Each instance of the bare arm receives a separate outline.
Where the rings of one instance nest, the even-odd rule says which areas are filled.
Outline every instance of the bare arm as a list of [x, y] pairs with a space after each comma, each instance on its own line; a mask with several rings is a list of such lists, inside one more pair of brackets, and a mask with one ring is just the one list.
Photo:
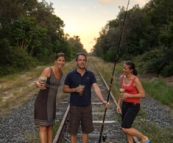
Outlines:
[[[48, 78], [50, 75], [50, 68], [45, 68], [41, 74], [40, 76], [44, 76]], [[38, 79], [35, 83], [36, 87], [41, 88], [39, 89], [43, 89], [45, 85], [42, 81], [40, 81], [39, 77]]]
[[117, 109], [117, 113], [121, 114], [121, 107], [120, 107], [122, 99], [121, 99], [119, 95], [117, 106], [116, 111]]
[[[121, 114], [121, 107], [120, 107], [122, 99], [121, 98], [119, 94], [117, 105], [116, 111], [117, 109], [117, 113]], [[122, 81], [122, 75], [120, 78], [120, 87], [121, 89]]]
[[78, 92], [78, 93], [82, 94], [82, 93], [84, 89], [80, 87], [72, 88], [69, 87], [69, 85], [65, 85], [65, 83], [63, 87], [63, 92], [66, 93]]
[[141, 83], [139, 79], [140, 78], [136, 78], [134, 83], [139, 93], [135, 94], [131, 94], [125, 93], [121, 94], [121, 99], [130, 98], [144, 98], [145, 96], [145, 92]]
[[77, 88], [71, 88], [67, 85], [64, 85], [63, 87], [63, 91], [64, 93], [68, 93], [77, 92], [77, 89], [76, 91]]
[[138, 77], [135, 81], [135, 84], [138, 91], [139, 93], [134, 97], [140, 98], [144, 98], [145, 96], [145, 92], [142, 85], [141, 81], [140, 81]]
[[107, 108], [109, 103], [106, 101], [105, 100], [102, 95], [101, 91], [97, 83], [93, 83], [93, 87], [95, 92], [97, 96], [103, 104], [104, 104]]

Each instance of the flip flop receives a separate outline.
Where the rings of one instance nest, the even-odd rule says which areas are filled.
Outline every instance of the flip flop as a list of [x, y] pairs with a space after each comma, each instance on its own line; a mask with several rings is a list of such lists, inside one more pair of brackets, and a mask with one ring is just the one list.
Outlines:
[[[150, 143], [151, 143], [149, 139], [144, 143]], [[143, 143], [145, 142], [143, 141], [139, 143]]]

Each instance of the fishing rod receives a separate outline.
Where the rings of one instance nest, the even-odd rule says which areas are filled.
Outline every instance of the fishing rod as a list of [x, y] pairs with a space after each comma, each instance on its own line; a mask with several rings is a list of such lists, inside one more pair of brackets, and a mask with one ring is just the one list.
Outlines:
[[[118, 46], [115, 60], [113, 68], [112, 75], [109, 88], [107, 99], [107, 103], [108, 102], [110, 97], [110, 93], [112, 86], [114, 75], [116, 64], [118, 60], [119, 57], [118, 56], [121, 44], [121, 40], [122, 38], [125, 25], [127, 14], [128, 7], [130, 2], [130, 0], [128, 0], [128, 1], [125, 14], [124, 17], [124, 19], [120, 35]], [[101, 140], [103, 131], [105, 118], [107, 109], [107, 107], [106, 107], [104, 112], [103, 121], [101, 128], [100, 135], [98, 143], [101, 143]], [[104, 137], [104, 141], [105, 139], [107, 137]]]

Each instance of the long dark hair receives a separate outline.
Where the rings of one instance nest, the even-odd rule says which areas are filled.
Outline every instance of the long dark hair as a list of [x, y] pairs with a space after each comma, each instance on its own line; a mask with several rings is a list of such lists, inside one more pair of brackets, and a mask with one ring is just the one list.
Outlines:
[[135, 68], [135, 64], [131, 61], [126, 61], [124, 64], [128, 66], [130, 70], [131, 68], [133, 71], [131, 72], [135, 75], [137, 75], [138, 74], [136, 69]]

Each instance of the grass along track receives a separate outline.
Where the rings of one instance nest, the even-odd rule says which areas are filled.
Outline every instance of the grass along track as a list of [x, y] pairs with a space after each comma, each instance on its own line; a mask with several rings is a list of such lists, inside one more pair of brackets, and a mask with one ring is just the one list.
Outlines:
[[[154, 77], [147, 78], [147, 75], [145, 79], [145, 85], [151, 85], [146, 88], [144, 86], [146, 93], [146, 98], [142, 99], [141, 106], [142, 104], [141, 109], [134, 123], [134, 127], [138, 129], [149, 137], [153, 143], [172, 143], [173, 137], [173, 133], [172, 135], [173, 129], [173, 113], [172, 106], [161, 104], [161, 101], [156, 100], [153, 98], [154, 94], [151, 94], [150, 90], [156, 90], [160, 91], [160, 96], [164, 96], [166, 98], [164, 91], [160, 86], [158, 86], [154, 88], [153, 87], [150, 80], [154, 78], [156, 83], [160, 83], [160, 79], [156, 80], [158, 79]], [[107, 83], [110, 83], [111, 76], [113, 68], [113, 63], [108, 63], [98, 58], [93, 57], [94, 62], [96, 63], [98, 68], [106, 80]], [[112, 91], [115, 96], [116, 100], [118, 98], [119, 92], [118, 94], [119, 84], [119, 76], [122, 72], [122, 70], [123, 62], [116, 64], [116, 66], [114, 80], [112, 86]], [[170, 84], [164, 83], [164, 89], [170, 88]], [[173, 95], [172, 98], [170, 98], [166, 100], [171, 100], [173, 104]], [[142, 81], [143, 83], [143, 78]]]
[[[173, 113], [171, 109], [173, 107], [160, 104], [160, 101], [154, 100], [153, 99], [148, 89], [146, 89], [147, 94], [147, 98], [144, 99], [144, 103], [146, 100], [147, 102], [143, 108], [142, 108], [138, 117], [133, 126], [137, 128], [145, 134], [149, 136], [152, 141], [152, 142], [157, 143], [172, 143], [173, 136], [172, 133], [173, 132], [172, 125], [169, 126], [169, 123], [171, 123]], [[6, 95], [0, 95], [0, 103], [1, 113], [5, 113], [9, 112], [13, 109], [18, 107], [30, 98], [33, 97], [38, 90], [35, 86], [36, 85], [32, 85], [38, 77], [44, 67], [40, 67], [40, 69], [35, 69], [22, 74], [16, 75], [7, 76], [2, 78], [0, 78], [0, 92], [6, 92]], [[112, 63], [108, 63], [98, 58], [92, 57], [92, 59], [96, 64], [108, 84], [110, 83], [113, 65]], [[119, 82], [118, 76], [115, 76], [112, 87], [112, 91], [115, 96], [116, 100], [117, 99]], [[64, 75], [75, 67], [75, 61], [72, 61], [67, 63], [65, 67], [63, 69]], [[124, 63], [118, 63], [116, 67], [115, 74], [115, 75], [119, 75], [121, 73], [122, 69], [122, 64]], [[22, 89], [18, 90], [17, 89], [18, 87], [22, 87], [23, 83], [22, 83], [25, 78], [29, 81], [29, 86], [30, 84], [33, 86], [28, 87], [25, 85]], [[7, 89], [11, 90], [11, 92], [14, 95], [5, 100], [3, 99], [10, 94]], [[57, 100], [61, 100], [66, 96], [68, 96], [62, 93], [61, 93]], [[150, 82], [151, 78], [149, 79], [145, 78], [145, 81], [147, 85], [148, 83], [146, 82]], [[160, 121], [164, 125], [164, 123], [168, 125], [166, 126], [160, 126]], [[157, 78], [155, 78], [155, 82], [158, 83]], [[168, 120], [167, 122], [167, 117], [170, 117], [170, 121]], [[159, 90], [159, 86], [158, 88], [154, 87], [158, 90]], [[168, 100], [173, 101], [172, 98]], [[156, 85], [157, 84], [152, 83], [152, 84]], [[163, 95], [161, 96], [164, 96], [164, 92]], [[151, 112], [152, 114], [148, 113]], [[59, 91], [61, 90], [60, 88]], [[146, 108], [151, 108], [149, 109]], [[145, 111], [147, 110], [148, 112]], [[156, 120], [161, 120], [159, 121]]]

